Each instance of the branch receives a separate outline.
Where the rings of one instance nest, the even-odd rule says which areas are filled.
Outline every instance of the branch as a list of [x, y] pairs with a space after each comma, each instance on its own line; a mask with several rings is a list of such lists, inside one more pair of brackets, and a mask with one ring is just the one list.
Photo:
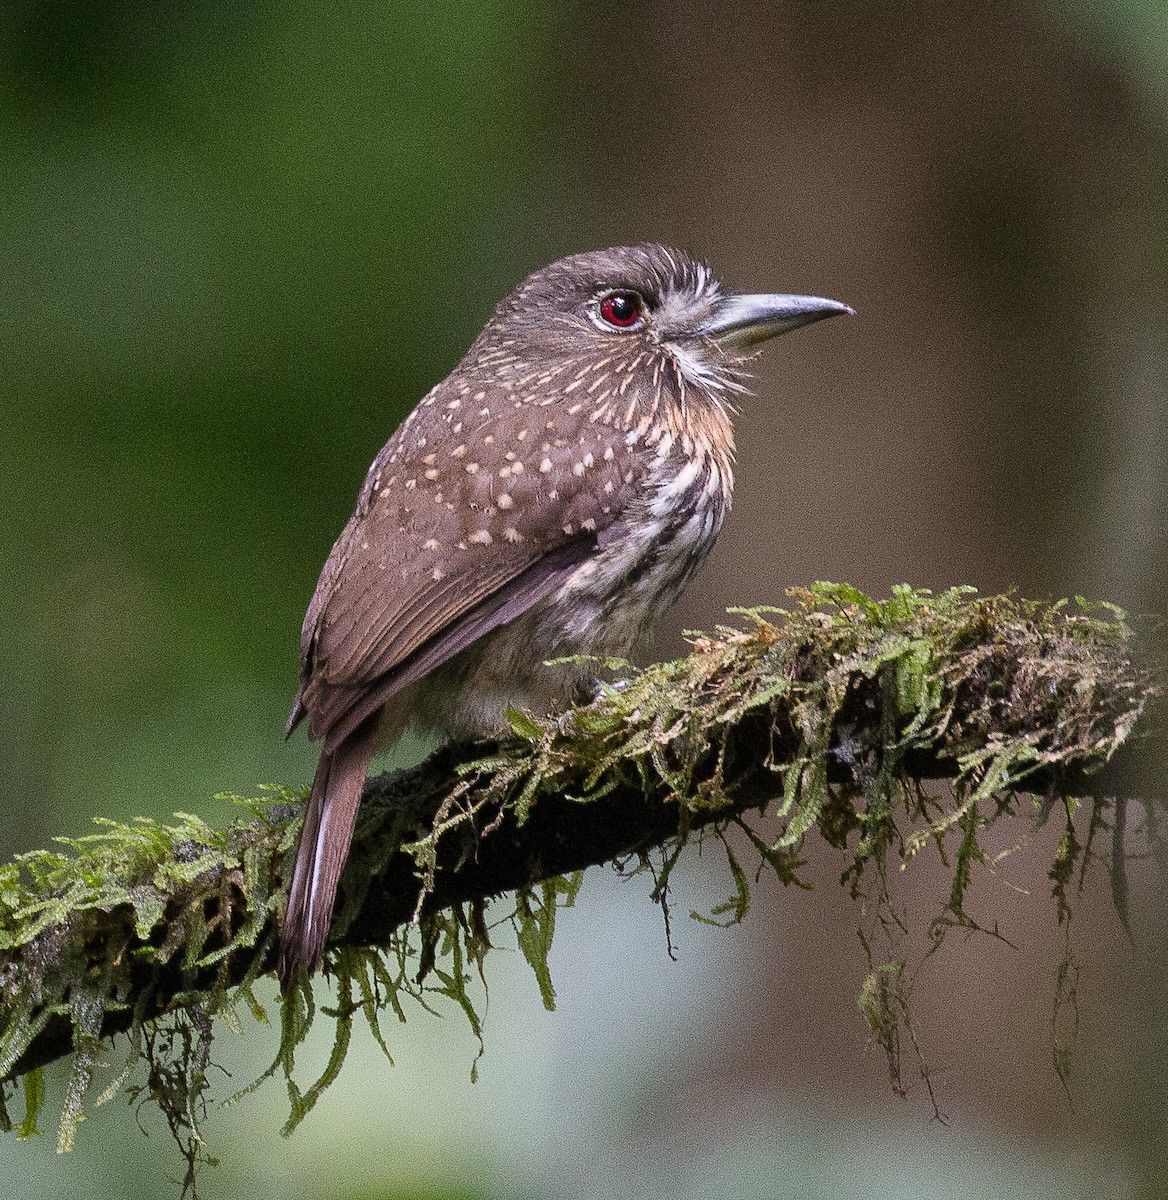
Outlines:
[[[882, 876], [887, 854], [907, 863], [928, 840], [956, 839], [953, 890], [944, 921], [972, 925], [961, 900], [983, 827], [1023, 811], [1018, 793], [1039, 793], [1064, 812], [1073, 836], [1063, 839], [1051, 878], [1061, 907], [1068, 870], [1088, 851], [1073, 835], [1074, 796], [1128, 794], [1140, 790], [1119, 774], [1154, 760], [1141, 735], [1151, 726], [1146, 709], [1162, 693], [1158, 678], [1137, 660], [1132, 630], [1111, 606], [1038, 604], [955, 589], [937, 596], [901, 588], [879, 603], [846, 586], [819, 585], [794, 596], [793, 611], [747, 611], [745, 629], [696, 639], [690, 656], [640, 671], [614, 664], [626, 681], [557, 719], [514, 714], [514, 736], [497, 743], [445, 748], [417, 767], [370, 780], [332, 931], [328, 961], [352, 1010], [393, 1003], [400, 989], [418, 995], [443, 943], [454, 948], [455, 967], [441, 988], [465, 1002], [463, 960], [481, 960], [489, 944], [482, 909], [497, 894], [516, 891], [521, 944], [539, 975], [551, 934], [547, 908], [529, 891], [542, 881], [666, 846], [666, 875], [685, 839], [708, 827], [720, 837], [734, 823], [784, 883], [797, 879], [801, 841], [817, 833], [840, 852], [853, 896]], [[278, 793], [224, 832], [182, 813], [175, 825], [102, 823], [102, 831], [0, 868], [0, 1080], [12, 1081], [57, 1058], [74, 1053], [74, 1125], [102, 1039], [129, 1030], [134, 1048], [146, 1048], [153, 1022], [165, 1014], [184, 1014], [203, 1030], [274, 966], [275, 939], [300, 815], [292, 793]], [[301, 1040], [311, 1014], [305, 993], [286, 1005], [284, 1050]], [[742, 909], [746, 877], [726, 843]], [[948, 780], [940, 795], [920, 788], [921, 780]]]

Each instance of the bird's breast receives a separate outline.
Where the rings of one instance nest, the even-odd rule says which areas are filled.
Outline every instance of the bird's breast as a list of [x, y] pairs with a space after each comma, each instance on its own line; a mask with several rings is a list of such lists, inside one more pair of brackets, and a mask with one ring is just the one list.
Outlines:
[[707, 556], [720, 531], [729, 502], [732, 483], [729, 464], [711, 452], [696, 448], [694, 453], [666, 453], [657, 458], [647, 473], [642, 494], [601, 538], [595, 555], [580, 566], [545, 604], [547, 623], [556, 627], [563, 642], [578, 653], [626, 654], [632, 650], [663, 610], [672, 603]]

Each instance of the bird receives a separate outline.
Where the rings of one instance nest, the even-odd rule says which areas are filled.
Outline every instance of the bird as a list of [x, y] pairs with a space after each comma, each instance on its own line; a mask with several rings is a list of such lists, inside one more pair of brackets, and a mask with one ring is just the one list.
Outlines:
[[511, 708], [547, 713], [594, 682], [583, 656], [626, 657], [635, 652], [660, 614], [681, 592], [713, 546], [733, 497], [735, 400], [747, 390], [747, 365], [765, 339], [853, 309], [821, 296], [729, 293], [704, 261], [664, 244], [649, 243], [569, 255], [533, 273], [499, 303], [461, 361], [405, 418], [370, 465], [352, 514], [327, 558], [302, 624], [299, 683], [286, 733], [307, 719], [309, 738], [323, 742], [300, 833], [281, 933], [277, 971], [285, 990], [320, 964], [370, 760], [411, 726], [451, 741], [489, 736], [505, 728]]

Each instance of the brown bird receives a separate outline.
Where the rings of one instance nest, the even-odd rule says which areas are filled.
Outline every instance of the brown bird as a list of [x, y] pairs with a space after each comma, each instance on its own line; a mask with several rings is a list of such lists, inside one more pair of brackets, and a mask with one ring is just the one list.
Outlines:
[[286, 988], [302, 967], [311, 974], [321, 959], [369, 761], [411, 724], [453, 739], [499, 732], [512, 705], [545, 712], [586, 681], [587, 666], [544, 666], [545, 660], [568, 655], [628, 655], [687, 583], [714, 543], [730, 504], [733, 481], [732, 397], [745, 390], [743, 364], [756, 343], [810, 322], [853, 310], [836, 301], [807, 296], [726, 294], [705, 264], [676, 249], [650, 244], [569, 256], [531, 275], [499, 305], [457, 368], [422, 399], [372, 462], [354, 512], [325, 563], [302, 627], [299, 688], [288, 724], [289, 734], [306, 715], [311, 739], [324, 739], [299, 842], [281, 941], [279, 973]]

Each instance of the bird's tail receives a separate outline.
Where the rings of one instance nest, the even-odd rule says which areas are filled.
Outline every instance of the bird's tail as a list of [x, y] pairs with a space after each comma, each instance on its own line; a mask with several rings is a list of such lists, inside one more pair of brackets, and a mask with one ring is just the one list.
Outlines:
[[278, 972], [283, 990], [288, 989], [301, 968], [311, 975], [319, 964], [330, 927], [340, 876], [347, 858], [366, 773], [375, 748], [371, 729], [363, 726], [331, 751], [323, 751], [315, 774], [299, 840], [280, 945]]

